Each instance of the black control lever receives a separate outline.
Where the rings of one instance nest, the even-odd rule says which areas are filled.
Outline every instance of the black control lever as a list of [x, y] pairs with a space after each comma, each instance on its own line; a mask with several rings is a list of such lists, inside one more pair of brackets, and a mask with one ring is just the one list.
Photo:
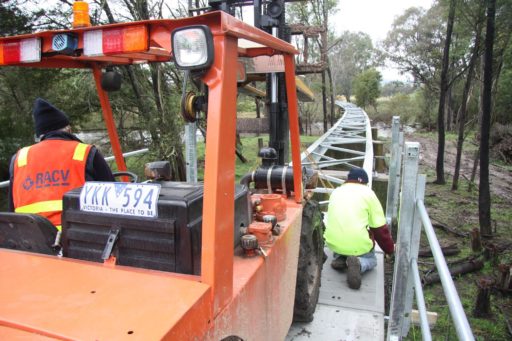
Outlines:
[[102, 256], [102, 260], [105, 261], [109, 259], [115, 244], [119, 238], [120, 229], [118, 228], [112, 228], [109, 233], [107, 242], [103, 251]]

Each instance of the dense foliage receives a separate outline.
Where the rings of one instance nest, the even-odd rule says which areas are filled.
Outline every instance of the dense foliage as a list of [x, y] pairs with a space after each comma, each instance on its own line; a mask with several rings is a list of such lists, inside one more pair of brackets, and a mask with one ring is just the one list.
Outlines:
[[[123, 85], [121, 91], [109, 95], [124, 150], [131, 150], [150, 145], [154, 159], [170, 161], [177, 179], [184, 179], [184, 165], [181, 136], [182, 120], [179, 114], [182, 79], [182, 74], [176, 70], [172, 63], [139, 66], [135, 65], [114, 69], [123, 75]], [[33, 143], [33, 125], [31, 115], [32, 102], [38, 97], [45, 98], [67, 113], [70, 117], [75, 131], [86, 129], [105, 129], [101, 117], [100, 107], [91, 73], [86, 70], [59, 69], [45, 70], [10, 68], [0, 68], [0, 122], [3, 123], [0, 128], [2, 139], [0, 150], [0, 177], [6, 179], [9, 158], [16, 150], [25, 145]], [[11, 0], [0, 3], [0, 35], [3, 36], [28, 32], [43, 29], [70, 27], [71, 9], [72, 2], [62, 1], [54, 6], [44, 5], [37, 1], [27, 0]], [[167, 8], [166, 15], [187, 15], [181, 8], [170, 8], [160, 1], [147, 1], [129, 0], [110, 4], [105, 1], [90, 1], [91, 20], [95, 25], [125, 21], [161, 18]], [[98, 141], [106, 154], [110, 154], [109, 146]]]
[[364, 71], [360, 74], [354, 79], [354, 90], [356, 98], [356, 104], [364, 109], [368, 106], [372, 106], [376, 108], [377, 99], [380, 97], [380, 85], [382, 78], [381, 74], [375, 69], [369, 69]]

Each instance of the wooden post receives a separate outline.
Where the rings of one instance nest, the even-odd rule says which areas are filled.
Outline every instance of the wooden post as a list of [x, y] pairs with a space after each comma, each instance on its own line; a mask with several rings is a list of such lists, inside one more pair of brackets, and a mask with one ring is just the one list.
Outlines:
[[471, 233], [471, 241], [472, 251], [475, 252], [480, 252], [482, 248], [482, 244], [480, 235], [480, 231], [478, 228], [474, 228]]
[[494, 284], [494, 279], [487, 277], [480, 277], [476, 282], [478, 288], [478, 292], [475, 304], [475, 307], [473, 311], [473, 316], [479, 318], [486, 318], [491, 316], [492, 314], [490, 300], [491, 290]]
[[512, 281], [511, 283], [512, 273], [512, 265], [510, 264], [501, 264], [498, 266], [499, 272], [499, 285], [500, 289], [506, 292], [510, 292]]
[[494, 244], [490, 243], [489, 243], [485, 245], [484, 254], [484, 256], [486, 260], [490, 260], [493, 265], [496, 266], [498, 262], [497, 258], [498, 254], [498, 252], [497, 248]]
[[378, 128], [376, 127], [371, 127], [372, 140], [375, 141], [379, 140], [378, 139]]
[[384, 157], [384, 146], [382, 141], [377, 141], [373, 140], [373, 145], [375, 164], [375, 170], [379, 173], [385, 173], [386, 171], [386, 167]]

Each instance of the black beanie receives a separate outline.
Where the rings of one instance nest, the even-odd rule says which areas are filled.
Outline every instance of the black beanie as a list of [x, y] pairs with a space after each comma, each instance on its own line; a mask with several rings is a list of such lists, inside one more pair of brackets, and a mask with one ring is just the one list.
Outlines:
[[368, 183], [368, 176], [365, 170], [361, 168], [354, 168], [350, 170], [347, 177], [347, 180], [354, 181], [365, 184]]
[[69, 120], [66, 114], [58, 109], [48, 102], [41, 98], [37, 98], [34, 103], [33, 110], [33, 114], [35, 125], [35, 132], [38, 137], [51, 131], [62, 129], [70, 124]]

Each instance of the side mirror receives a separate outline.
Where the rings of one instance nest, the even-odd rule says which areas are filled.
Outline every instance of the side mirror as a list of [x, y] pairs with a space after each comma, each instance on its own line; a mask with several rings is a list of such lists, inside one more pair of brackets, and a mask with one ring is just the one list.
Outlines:
[[108, 92], [116, 91], [120, 90], [121, 86], [122, 78], [121, 74], [118, 73], [112, 70], [107, 70], [102, 74], [101, 81], [101, 85], [102, 89]]

